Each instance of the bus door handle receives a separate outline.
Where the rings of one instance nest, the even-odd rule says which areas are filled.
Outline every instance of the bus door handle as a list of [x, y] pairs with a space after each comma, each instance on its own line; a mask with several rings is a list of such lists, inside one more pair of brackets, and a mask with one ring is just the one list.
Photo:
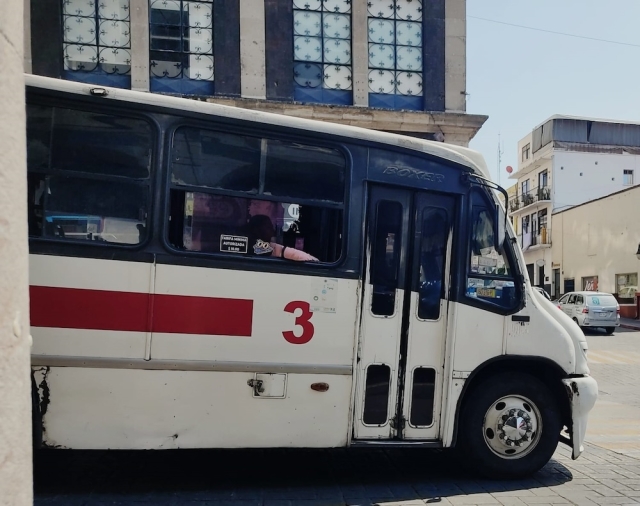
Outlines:
[[248, 386], [252, 387], [254, 389], [254, 393], [257, 397], [258, 396], [265, 391], [263, 384], [263, 380], [251, 379], [247, 381]]

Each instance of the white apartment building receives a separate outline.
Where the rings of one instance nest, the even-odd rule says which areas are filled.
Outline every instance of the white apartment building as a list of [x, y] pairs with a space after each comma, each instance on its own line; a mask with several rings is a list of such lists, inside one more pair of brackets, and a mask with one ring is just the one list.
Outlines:
[[[623, 190], [638, 183], [640, 176], [640, 124], [616, 121], [555, 115], [536, 127], [518, 143], [518, 168], [509, 178], [517, 180], [515, 195], [510, 197], [508, 212], [517, 234], [519, 243], [523, 250], [530, 278], [535, 285], [542, 286], [554, 297], [566, 292], [561, 282], [561, 265], [553, 263], [552, 246], [552, 226], [553, 214], [583, 203]], [[614, 221], [618, 218], [613, 212], [610, 220]]]

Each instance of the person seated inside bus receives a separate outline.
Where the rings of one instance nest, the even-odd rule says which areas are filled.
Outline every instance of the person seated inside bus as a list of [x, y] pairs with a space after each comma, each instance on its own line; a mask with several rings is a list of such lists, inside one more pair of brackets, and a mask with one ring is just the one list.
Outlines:
[[248, 233], [250, 253], [254, 255], [274, 256], [275, 257], [299, 261], [318, 261], [317, 258], [303, 251], [293, 248], [284, 246], [272, 241], [275, 234], [275, 229], [272, 221], [269, 216], [262, 214], [258, 214], [250, 217], [248, 224]]

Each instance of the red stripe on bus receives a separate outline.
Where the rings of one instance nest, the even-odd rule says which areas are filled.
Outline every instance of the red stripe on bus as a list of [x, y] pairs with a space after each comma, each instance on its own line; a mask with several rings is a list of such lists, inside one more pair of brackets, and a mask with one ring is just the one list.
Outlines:
[[[252, 332], [253, 300], [169, 295], [152, 295], [141, 293], [35, 286], [30, 286], [30, 318], [32, 326], [41, 327], [123, 331], [219, 335], [250, 337]], [[153, 318], [149, 318], [149, 308], [153, 306]]]
[[244, 299], [215, 298], [188, 296], [154, 295], [154, 303], [152, 331], [166, 333], [205, 334], [251, 337], [252, 331], [253, 301]]

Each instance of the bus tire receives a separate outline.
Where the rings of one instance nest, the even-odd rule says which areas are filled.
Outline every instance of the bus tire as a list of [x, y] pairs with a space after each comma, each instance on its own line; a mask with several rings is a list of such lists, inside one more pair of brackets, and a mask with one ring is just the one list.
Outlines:
[[520, 478], [534, 473], [543, 467], [551, 458], [558, 444], [561, 427], [561, 419], [555, 398], [543, 382], [530, 375], [510, 372], [497, 375], [482, 383], [470, 393], [462, 411], [461, 432], [462, 452], [466, 461], [479, 473], [489, 478]]

